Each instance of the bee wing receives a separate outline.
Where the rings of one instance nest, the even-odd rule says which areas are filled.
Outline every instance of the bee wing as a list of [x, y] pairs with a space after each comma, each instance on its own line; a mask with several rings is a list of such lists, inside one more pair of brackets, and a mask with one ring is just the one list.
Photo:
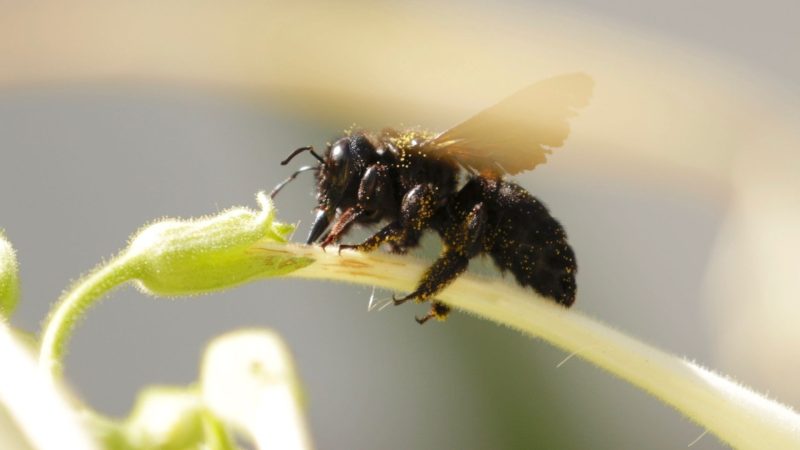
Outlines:
[[545, 161], [552, 148], [561, 147], [569, 133], [568, 119], [577, 115], [577, 109], [587, 105], [592, 92], [593, 80], [586, 74], [576, 73], [558, 76], [534, 83], [456, 126], [438, 135], [428, 143], [432, 148], [447, 154], [463, 165], [479, 171], [499, 174], [515, 174], [531, 169]]

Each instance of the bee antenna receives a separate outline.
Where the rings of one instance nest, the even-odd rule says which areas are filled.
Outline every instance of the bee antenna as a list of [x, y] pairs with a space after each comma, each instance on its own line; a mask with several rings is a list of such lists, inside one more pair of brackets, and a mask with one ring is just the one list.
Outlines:
[[274, 199], [279, 192], [290, 182], [296, 178], [300, 173], [312, 170], [318, 170], [320, 166], [304, 166], [295, 171], [295, 172], [282, 182], [273, 189], [270, 194], [270, 198]]
[[294, 157], [303, 152], [307, 151], [311, 153], [320, 163], [324, 163], [323, 158], [318, 155], [314, 150], [312, 146], [304, 146], [306, 147], [301, 147], [295, 150], [284, 160], [279, 164], [283, 165], [287, 165]]

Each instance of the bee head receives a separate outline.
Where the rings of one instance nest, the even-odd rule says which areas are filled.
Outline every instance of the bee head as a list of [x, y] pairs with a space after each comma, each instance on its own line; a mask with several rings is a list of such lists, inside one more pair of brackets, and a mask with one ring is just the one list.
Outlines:
[[322, 237], [335, 215], [338, 209], [355, 205], [357, 198], [358, 187], [360, 180], [359, 174], [361, 166], [356, 143], [357, 138], [344, 137], [329, 145], [324, 155], [320, 171], [318, 173], [318, 186], [317, 191], [318, 203], [317, 212], [307, 242], [309, 244], [315, 242]]
[[307, 240], [308, 245], [323, 237], [338, 210], [356, 205], [358, 200], [358, 190], [361, 178], [367, 167], [378, 159], [378, 154], [374, 145], [364, 134], [355, 134], [341, 138], [328, 146], [323, 156], [318, 155], [311, 147], [302, 147], [291, 153], [281, 164], [286, 165], [296, 156], [301, 153], [308, 152], [319, 161], [319, 165], [302, 167], [274, 189], [271, 194], [273, 198], [284, 186], [295, 178], [301, 172], [312, 170], [317, 173], [317, 194], [318, 204], [312, 228]]

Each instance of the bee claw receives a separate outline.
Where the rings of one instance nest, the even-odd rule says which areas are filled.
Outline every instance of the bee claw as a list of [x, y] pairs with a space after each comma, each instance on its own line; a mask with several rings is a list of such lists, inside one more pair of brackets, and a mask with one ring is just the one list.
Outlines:
[[395, 298], [397, 297], [393, 294], [392, 296], [392, 300], [394, 305], [400, 305], [411, 299], [415, 297], [415, 293], [413, 293], [406, 296], [399, 298]]
[[444, 321], [447, 317], [451, 310], [450, 307], [440, 302], [434, 300], [432, 303], [431, 308], [427, 314], [421, 317], [419, 316], [415, 316], [415, 320], [421, 325], [425, 323], [432, 318], [434, 318], [440, 321]]
[[338, 255], [341, 255], [341, 251], [344, 250], [357, 250], [358, 248], [358, 246], [356, 245], [342, 244], [338, 246]]
[[433, 313], [429, 313], [424, 316], [420, 317], [421, 316], [415, 316], [415, 320], [418, 324], [423, 325], [430, 319], [435, 316], [434, 315]]
[[330, 236], [324, 240], [320, 243], [320, 248], [321, 246], [322, 250], [326, 252], [326, 247], [330, 245], [334, 242], [334, 239], [331, 239]]

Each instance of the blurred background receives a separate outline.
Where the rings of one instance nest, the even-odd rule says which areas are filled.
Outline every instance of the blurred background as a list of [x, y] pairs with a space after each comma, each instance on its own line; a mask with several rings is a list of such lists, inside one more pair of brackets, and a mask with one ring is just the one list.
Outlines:
[[[125, 245], [127, 237], [142, 225], [164, 216], [195, 217], [243, 204], [255, 207], [254, 193], [270, 189], [291, 172], [277, 163], [290, 151], [305, 144], [321, 147], [354, 123], [366, 128], [412, 125], [438, 130], [451, 126], [531, 82], [561, 73], [583, 71], [596, 81], [593, 101], [572, 124], [571, 138], [542, 166], [517, 178], [563, 222], [579, 258], [577, 309], [644, 341], [728, 375], [795, 408], [800, 407], [800, 332], [795, 322], [800, 312], [800, 132], [800, 30], [795, 23], [800, 4], [785, 0], [754, 2], [650, 2], [579, 0], [552, 2], [503, 0], [487, 6], [480, 2], [357, 2], [286, 4], [282, 2], [43, 2], [0, 5], [0, 225], [19, 252], [23, 297], [13, 325], [36, 333], [52, 304], [71, 282]], [[155, 300], [123, 287], [90, 313], [76, 332], [66, 364], [67, 379], [87, 402], [108, 415], [126, 416], [139, 389], [150, 384], [187, 384], [196, 379], [201, 351], [211, 338], [234, 328], [256, 326], [277, 329], [292, 349], [306, 389], [310, 427], [318, 448], [562, 448], [567, 449], [684, 448], [704, 430], [645, 394], [583, 362], [549, 346], [487, 322], [456, 313], [447, 323], [419, 327], [412, 319], [426, 307], [407, 306], [367, 312], [370, 288], [310, 281], [270, 280], [223, 293], [189, 299]], [[296, 240], [304, 238], [314, 204], [311, 176], [302, 176], [277, 198], [280, 220], [301, 223]], [[706, 434], [692, 448], [725, 448], [715, 437]], [[432, 258], [439, 242], [431, 237], [419, 257]]]

